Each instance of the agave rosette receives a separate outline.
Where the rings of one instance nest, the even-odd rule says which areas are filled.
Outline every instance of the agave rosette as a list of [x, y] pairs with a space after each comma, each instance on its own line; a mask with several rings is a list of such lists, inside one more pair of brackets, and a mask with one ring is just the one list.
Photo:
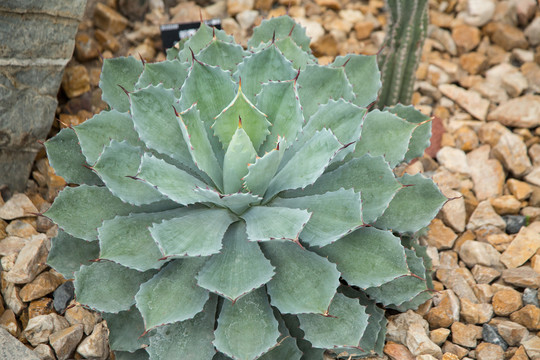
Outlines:
[[416, 307], [428, 298], [429, 280], [423, 248], [399, 238], [399, 234], [413, 234], [428, 224], [446, 200], [431, 180], [420, 175], [395, 177], [393, 167], [420, 155], [429, 143], [430, 122], [412, 107], [399, 106], [383, 111], [366, 109], [377, 97], [380, 81], [375, 57], [356, 55], [339, 56], [331, 65], [321, 66], [311, 54], [305, 30], [286, 16], [264, 21], [255, 31], [246, 51], [222, 31], [203, 25], [193, 37], [169, 51], [167, 61], [149, 64], [130, 57], [105, 60], [100, 85], [110, 109], [73, 128], [66, 128], [46, 143], [50, 164], [70, 183], [80, 185], [65, 188], [45, 214], [61, 227], [58, 237], [54, 238], [48, 262], [52, 267], [74, 281], [77, 301], [102, 313], [110, 328], [110, 344], [118, 358], [188, 359], [319, 359], [326, 348], [338, 355], [360, 357], [382, 351], [386, 322], [382, 308], [375, 303], [401, 310]]

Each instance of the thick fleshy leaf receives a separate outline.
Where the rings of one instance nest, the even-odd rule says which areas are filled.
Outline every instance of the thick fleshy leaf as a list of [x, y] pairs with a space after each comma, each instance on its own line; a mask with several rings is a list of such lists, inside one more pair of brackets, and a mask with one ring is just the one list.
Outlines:
[[200, 26], [196, 33], [192, 36], [186, 39], [181, 50], [178, 55], [178, 58], [183, 62], [192, 60], [193, 54], [197, 54], [211, 43], [214, 37], [222, 41], [229, 42], [234, 42], [232, 35], [227, 35], [225, 31], [214, 28], [209, 26], [202, 21]]
[[358, 346], [361, 338], [367, 326], [369, 315], [365, 312], [366, 307], [361, 305], [357, 299], [351, 299], [346, 297], [340, 293], [336, 293], [330, 307], [329, 316], [324, 316], [317, 314], [299, 314], [298, 317], [302, 328], [305, 333], [305, 339], [311, 342], [315, 347], [324, 348], [331, 348], [341, 346]]
[[368, 295], [385, 306], [390, 306], [395, 307], [413, 299], [421, 293], [428, 293], [427, 283], [425, 279], [425, 270], [423, 260], [415, 254], [414, 250], [405, 249], [407, 263], [410, 270], [409, 274], [398, 277], [380, 286], [369, 288], [365, 290]]
[[268, 152], [275, 148], [279, 138], [284, 138], [288, 144], [292, 144], [296, 138], [304, 123], [304, 119], [297, 92], [295, 79], [290, 81], [274, 82], [269, 82], [262, 85], [261, 91], [257, 96], [257, 107], [268, 116], [268, 120], [272, 125], [270, 129], [270, 134], [266, 139], [259, 152], [261, 154]]
[[97, 259], [99, 255], [99, 245], [97, 241], [88, 241], [76, 238], [61, 230], [59, 230], [57, 236], [52, 239], [52, 245], [47, 260], [47, 264], [63, 275], [67, 279], [73, 279], [74, 272], [78, 271], [81, 265], [89, 265], [91, 260]]
[[311, 246], [325, 246], [341, 238], [363, 224], [361, 213], [361, 198], [360, 193], [355, 193], [353, 189], [344, 190], [344, 189], [323, 194], [294, 198], [285, 199], [277, 197], [268, 205], [273, 206], [305, 209], [313, 214], [301, 233], [300, 238]]
[[349, 284], [364, 288], [378, 286], [398, 277], [406, 274], [410, 271], [407, 266], [405, 253], [399, 239], [387, 231], [380, 230], [372, 227], [365, 227], [357, 230], [332, 244], [326, 246], [319, 249], [313, 248], [316, 252], [323, 256], [327, 256], [329, 260], [337, 264], [337, 268], [341, 272], [342, 276]]
[[168, 264], [151, 279], [140, 286], [140, 288], [135, 297], [137, 307], [141, 313], [144, 320], [145, 328], [147, 331], [163, 324], [169, 324], [193, 318], [198, 313], [202, 310], [209, 297], [208, 291], [202, 288], [197, 286], [195, 276], [198, 272], [206, 259], [198, 258], [187, 258], [189, 259], [174, 260]]
[[201, 197], [201, 202], [208, 202], [212, 203], [221, 207], [227, 208], [236, 214], [241, 214], [250, 206], [256, 204], [260, 204], [262, 198], [256, 195], [248, 193], [238, 193], [223, 195], [219, 193], [212, 189], [204, 189], [198, 188], [194, 191]]
[[197, 314], [191, 319], [157, 328], [155, 333], [150, 339], [150, 346], [146, 349], [150, 356], [150, 360], [176, 359], [180, 356], [185, 359], [202, 360], [211, 359], [215, 352], [212, 342], [214, 338], [213, 332], [214, 328], [217, 300], [217, 296], [210, 296], [203, 310]]
[[[325, 169], [336, 153], [342, 146], [331, 131], [324, 129], [318, 132], [300, 148], [275, 176], [270, 183], [264, 199], [270, 199], [281, 191], [290, 189], [303, 188], [315, 182], [323, 173]], [[285, 152], [285, 156], [287, 156], [287, 151], [295, 151], [294, 145]]]
[[233, 72], [236, 71], [237, 65], [242, 62], [243, 56], [247, 54], [240, 45], [233, 43], [227, 42], [214, 38], [210, 43], [210, 44], [200, 51], [197, 55], [197, 59], [207, 64], [220, 67], [225, 70]]
[[266, 241], [280, 239], [298, 241], [298, 236], [307, 222], [310, 220], [311, 213], [305, 210], [280, 207], [258, 207], [251, 208], [240, 216], [246, 221], [247, 234], [250, 241]]
[[254, 106], [245, 96], [240, 85], [236, 96], [232, 102], [217, 116], [215, 122], [212, 127], [215, 134], [223, 145], [226, 150], [241, 122], [241, 126], [245, 131], [251, 140], [253, 148], [258, 149], [269, 133], [268, 127], [270, 126], [270, 122], [267, 120], [267, 116]]
[[410, 139], [416, 125], [406, 121], [395, 115], [389, 112], [383, 112], [375, 110], [368, 113], [364, 121], [362, 128], [362, 134], [360, 139], [357, 143], [353, 157], [360, 157], [368, 152], [373, 156], [383, 155], [388, 163], [393, 168], [404, 159], [407, 152]]
[[307, 52], [295, 43], [292, 37], [286, 37], [275, 42], [277, 46], [281, 51], [287, 59], [289, 59], [292, 63], [294, 68], [297, 69], [304, 70], [307, 65], [316, 63], [316, 59], [311, 53]]
[[[68, 233], [78, 238], [91, 241], [97, 239], [97, 228], [100, 227], [103, 220], [110, 219], [118, 215], [127, 215], [128, 213], [135, 212], [136, 207], [123, 202], [112, 194], [107, 188], [103, 187], [83, 185], [73, 188], [67, 187], [59, 193], [53, 204], [44, 214], [46, 216], [52, 220]], [[73, 215], [78, 213], [78, 217]]]
[[114, 139], [120, 141], [125, 140], [135, 146], [142, 146], [143, 144], [139, 139], [139, 134], [135, 131], [133, 122], [128, 113], [121, 113], [115, 110], [103, 111], [81, 124], [74, 127], [76, 133], [83, 153], [87, 160], [88, 164], [92, 165], [96, 162], [104, 147], [109, 145], [110, 141]]
[[425, 178], [422, 174], [417, 174], [413, 176], [406, 174], [398, 180], [404, 185], [397, 193], [388, 206], [384, 213], [376, 222], [376, 226], [383, 229], [391, 229], [398, 232], [405, 233], [413, 233], [428, 225], [438, 212], [447, 200], [447, 199], [440, 191], [435, 183], [431, 179]]
[[323, 314], [327, 311], [331, 301], [334, 296], [339, 285], [339, 279], [340, 275], [335, 265], [326, 259], [293, 243], [266, 242], [261, 245], [265, 254], [276, 269], [276, 274], [267, 285], [267, 291], [271, 298], [271, 304], [279, 309], [281, 313], [316, 313]]
[[141, 138], [148, 147], [168, 156], [191, 168], [195, 167], [192, 161], [188, 148], [184, 139], [173, 107], [177, 100], [172, 89], [166, 89], [161, 83], [157, 86], [150, 86], [130, 94], [131, 110], [135, 127]]
[[119, 351], [133, 352], [144, 347], [149, 344], [148, 336], [143, 336], [145, 332], [144, 324], [142, 316], [139, 311], [134, 305], [129, 310], [116, 313], [102, 313], [103, 317], [107, 322], [107, 326], [110, 331], [109, 340], [110, 350]]
[[186, 63], [182, 63], [176, 59], [171, 61], [164, 61], [153, 63], [144, 63], [144, 69], [135, 86], [136, 89], [140, 89], [151, 85], [158, 86], [161, 82], [166, 89], [174, 89], [176, 97], [180, 97], [180, 89], [186, 79], [189, 65]]
[[48, 140], [45, 144], [48, 159], [50, 164], [54, 169], [56, 174], [64, 178], [69, 183], [93, 185], [102, 185], [102, 182], [96, 174], [89, 169], [79, 144], [77, 136], [73, 129], [69, 128], [64, 128], [56, 136]]
[[280, 145], [275, 149], [271, 150], [270, 152], [259, 158], [257, 158], [254, 164], [250, 164], [247, 169], [248, 170], [247, 174], [244, 178], [244, 187], [252, 193], [263, 196], [267, 189], [270, 182], [276, 173], [284, 153], [284, 141], [280, 141]]
[[349, 101], [354, 99], [354, 95], [351, 84], [348, 81], [343, 67], [335, 68], [327, 67], [314, 64], [307, 66], [305, 70], [300, 73], [297, 83], [300, 100], [303, 109], [304, 117], [307, 119], [317, 111], [318, 106], [326, 103], [331, 99], [337, 99], [342, 98]]
[[291, 336], [286, 324], [281, 315], [277, 309], [273, 308], [273, 312], [274, 316], [278, 322], [278, 330], [281, 334], [277, 341], [279, 345], [278, 345], [260, 357], [259, 360], [281, 360], [285, 359], [290, 360], [300, 360], [302, 357], [302, 353], [298, 347], [296, 343], [296, 339]]
[[149, 356], [145, 349], [141, 349], [134, 352], [116, 351], [115, 352], [115, 360], [149, 360]]
[[165, 260], [158, 260], [163, 257], [148, 228], [154, 223], [158, 223], [164, 220], [174, 218], [180, 214], [184, 214], [192, 209], [182, 208], [163, 212], [153, 213], [131, 214], [127, 216], [118, 216], [113, 219], [104, 221], [102, 226], [98, 229], [100, 249], [100, 258], [114, 261], [124, 266], [135, 269], [139, 271], [146, 271], [152, 269], [158, 269], [165, 264]]
[[317, 194], [322, 194], [329, 191], [335, 191], [341, 188], [352, 189], [361, 193], [362, 203], [362, 211], [363, 221], [367, 224], [373, 223], [385, 210], [393, 197], [402, 186], [395, 178], [392, 171], [382, 156], [373, 157], [366, 153], [363, 157], [352, 159], [336, 169], [321, 176], [313, 185], [303, 190], [287, 192], [281, 195], [287, 197], [296, 197]]
[[[295, 148], [300, 148], [306, 142], [313, 137], [315, 133], [325, 128], [330, 130], [342, 145], [351, 145], [339, 152], [333, 160], [333, 162], [342, 160], [346, 155], [354, 150], [354, 144], [351, 144], [359, 139], [361, 130], [363, 134], [363, 119], [368, 111], [342, 99], [336, 101], [331, 100], [326, 104], [320, 106], [315, 114], [309, 118], [309, 120], [302, 130], [302, 134], [298, 138]], [[288, 161], [287, 156], [283, 161]]]
[[99, 86], [102, 91], [102, 97], [112, 108], [121, 112], [125, 112], [129, 110], [129, 100], [122, 87], [127, 91], [132, 91], [139, 77], [143, 70], [143, 66], [142, 62], [131, 57], [122, 57], [103, 60], [103, 66], [100, 78]]
[[243, 295], [263, 285], [269, 281], [274, 274], [274, 269], [269, 260], [265, 258], [260, 249], [258, 244], [247, 240], [245, 224], [242, 222], [238, 222], [230, 226], [223, 239], [223, 248], [221, 252], [212, 256], [206, 263], [198, 275], [198, 285], [213, 292], [225, 297], [234, 302]]
[[150, 185], [132, 178], [138, 171], [143, 153], [143, 149], [130, 145], [127, 141], [119, 142], [112, 140], [110, 144], [105, 147], [93, 168], [103, 181], [111, 192], [123, 201], [136, 205], [147, 204], [166, 199], [163, 195]]
[[193, 160], [199, 169], [205, 172], [219, 189], [223, 189], [222, 178], [222, 170], [220, 165], [212, 148], [205, 126], [200, 117], [200, 113], [195, 103], [192, 107], [179, 114], [178, 120], [180, 123], [180, 127], [185, 141], [191, 154]]
[[245, 58], [243, 62], [238, 65], [238, 69], [234, 77], [241, 79], [243, 91], [245, 95], [251, 102], [255, 102], [255, 96], [261, 91], [262, 84], [271, 80], [278, 81], [290, 80], [294, 78], [297, 72], [293, 67], [291, 63], [281, 52], [275, 44], [270, 44], [268, 47]]
[[135, 303], [135, 295], [139, 289], [140, 285], [145, 282], [154, 275], [155, 271], [140, 272], [109, 261], [99, 261], [88, 266], [84, 265], [75, 274], [74, 286], [76, 298], [78, 302], [96, 310], [105, 312], [116, 313], [127, 310]]
[[139, 171], [136, 177], [154, 186], [157, 190], [168, 198], [180, 204], [185, 205], [192, 204], [201, 201], [201, 197], [193, 190], [198, 187], [206, 187], [207, 185], [198, 179], [184, 171], [152, 155], [144, 153]]
[[338, 56], [332, 64], [332, 66], [337, 67], [344, 66], [346, 75], [353, 88], [356, 97], [351, 101], [355, 104], [362, 107], [366, 107], [377, 100], [377, 95], [382, 85], [381, 81], [380, 72], [378, 68], [376, 56], [369, 56], [363, 55], [349, 54], [345, 56]]
[[218, 137], [214, 136], [214, 132], [211, 128], [215, 121], [215, 117], [219, 115], [224, 108], [235, 98], [236, 92], [236, 84], [232, 81], [230, 73], [219, 68], [202, 63], [198, 61], [194, 61], [184, 85], [181, 90], [182, 95], [181, 100], [182, 109], [186, 109], [196, 103], [200, 113], [200, 117], [205, 125], [206, 131], [215, 154], [221, 166], [223, 159], [224, 151]]
[[325, 351], [325, 349], [320, 349], [314, 348], [310, 342], [305, 339], [305, 335], [303, 330], [301, 329], [299, 320], [297, 315], [287, 314], [282, 314], [282, 317], [290, 333], [296, 340], [298, 348], [302, 351], [303, 355], [302, 360], [316, 360], [323, 359], [323, 354]]
[[248, 165], [254, 162], [257, 156], [257, 154], [248, 135], [240, 125], [239, 125], [231, 140], [224, 157], [223, 170], [223, 186], [225, 194], [230, 194], [240, 191], [242, 187], [242, 180], [248, 172]]
[[214, 346], [220, 351], [236, 359], [242, 359], [249, 360], [256, 359], [261, 355], [277, 344], [277, 340], [280, 335], [278, 328], [278, 323], [274, 317], [266, 293], [262, 288], [251, 292], [241, 298], [235, 303], [225, 300], [218, 320], [218, 326], [215, 332]]
[[310, 39], [306, 34], [306, 30], [292, 19], [286, 15], [263, 20], [260, 26], [256, 27], [253, 32], [253, 36], [248, 41], [248, 47], [251, 48], [257, 47], [261, 43], [265, 43], [273, 39], [273, 38], [277, 40], [286, 38], [290, 36], [294, 42], [306, 52], [310, 52]]
[[422, 156], [426, 148], [430, 146], [431, 130], [432, 123], [431, 125], [430, 117], [423, 114], [411, 105], [405, 106], [401, 104], [398, 104], [389, 108], [384, 109], [395, 114], [410, 123], [417, 125], [414, 130], [409, 145], [409, 149], [405, 156], [405, 161], [409, 162], [413, 159]]
[[231, 223], [237, 220], [236, 216], [227, 210], [218, 208], [214, 209], [203, 208], [186, 211], [184, 215], [179, 217], [164, 221], [151, 227], [150, 232], [152, 236], [157, 243], [162, 254], [166, 257], [206, 256], [217, 253], [221, 249], [223, 236]]

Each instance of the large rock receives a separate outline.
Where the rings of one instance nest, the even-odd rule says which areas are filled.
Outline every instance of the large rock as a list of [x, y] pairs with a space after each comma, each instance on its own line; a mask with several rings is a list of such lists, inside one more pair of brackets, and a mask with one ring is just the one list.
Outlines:
[[0, 327], [0, 359], [7, 360], [40, 360], [40, 358], [24, 345], [19, 340], [14, 337], [6, 330]]
[[540, 125], [540, 96], [536, 95], [526, 95], [524, 96], [512, 99], [505, 102], [500, 105], [494, 110], [490, 112], [487, 119], [490, 121], [497, 121], [506, 126], [513, 127], [534, 128]]

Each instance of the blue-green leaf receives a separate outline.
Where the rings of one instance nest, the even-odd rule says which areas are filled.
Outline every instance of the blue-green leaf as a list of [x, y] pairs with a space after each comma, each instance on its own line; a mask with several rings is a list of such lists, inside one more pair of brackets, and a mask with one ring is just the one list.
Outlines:
[[61, 230], [59, 230], [58, 235], [51, 240], [52, 245], [47, 260], [47, 264], [63, 275], [67, 279], [73, 279], [74, 272], [78, 271], [81, 265], [89, 265], [91, 260], [97, 259], [99, 255], [99, 245], [97, 241], [88, 241], [76, 238]]
[[129, 100], [123, 89], [127, 91], [132, 91], [139, 77], [143, 70], [143, 66], [142, 62], [131, 57], [123, 57], [108, 59], [104, 59], [99, 85], [102, 91], [102, 97], [112, 108], [121, 112], [125, 112], [129, 110]]
[[286, 240], [292, 240], [298, 243], [298, 236], [309, 219], [311, 215], [308, 211], [299, 209], [294, 209], [282, 207], [265, 207], [260, 206], [251, 208], [240, 216], [246, 221], [248, 239], [251, 241], [266, 241], [279, 239]]

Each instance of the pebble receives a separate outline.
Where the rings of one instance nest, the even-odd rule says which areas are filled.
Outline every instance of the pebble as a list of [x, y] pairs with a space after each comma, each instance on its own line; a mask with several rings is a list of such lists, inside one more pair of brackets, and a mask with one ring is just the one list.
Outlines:
[[529, 183], [536, 186], [540, 186], [540, 166], [535, 166], [531, 172], [524, 177], [525, 180]]
[[53, 304], [56, 311], [61, 314], [63, 313], [70, 302], [74, 297], [74, 286], [72, 281], [65, 282], [54, 291], [53, 296], [54, 301]]
[[468, 152], [478, 147], [479, 141], [478, 137], [475, 131], [471, 127], [467, 126], [462, 126], [457, 130], [453, 133], [455, 140], [455, 146], [466, 152]]
[[452, 37], [457, 47], [459, 54], [467, 53], [471, 51], [477, 47], [481, 39], [481, 35], [480, 30], [476, 27], [470, 26], [463, 24], [464, 25], [459, 25], [452, 28]]
[[70, 325], [82, 324], [84, 327], [84, 332], [87, 336], [91, 333], [94, 327], [97, 323], [101, 321], [101, 316], [97, 313], [90, 311], [86, 309], [80, 305], [76, 305], [71, 307], [66, 310], [64, 315], [66, 319]]
[[452, 84], [442, 84], [438, 87], [441, 93], [454, 101], [470, 114], [478, 120], [485, 121], [488, 111], [490, 102], [482, 97], [476, 92], [471, 90], [467, 90]]
[[0, 207], [0, 219], [8, 220], [12, 220], [18, 218], [30, 216], [34, 216], [38, 213], [37, 209], [30, 199], [24, 194], [15, 194], [6, 202]]
[[[2, 260], [3, 259], [12, 254], [16, 256], [21, 250], [28, 242], [28, 239], [26, 239], [14, 236], [9, 236], [0, 241], [0, 256], [3, 256]], [[9, 271], [4, 265], [3, 268], [5, 271]]]
[[445, 167], [452, 172], [456, 172], [465, 174], [469, 174], [470, 170], [467, 164], [466, 155], [464, 151], [456, 148], [445, 146], [438, 151], [437, 155], [437, 159], [440, 164]]
[[497, 330], [500, 335], [508, 345], [513, 346], [519, 345], [523, 339], [529, 335], [529, 332], [526, 327], [515, 322], [503, 319], [499, 319], [497, 322], [493, 324], [497, 329]]
[[526, 288], [523, 293], [522, 299], [524, 304], [527, 305], [534, 305], [538, 307], [540, 307], [540, 305], [538, 297], [538, 289]]
[[28, 315], [29, 319], [41, 315], [47, 315], [51, 313], [53, 313], [53, 300], [49, 298], [45, 297], [31, 302], [28, 307]]
[[[476, 52], [470, 52], [472, 53], [467, 53], [460, 56], [459, 61], [462, 68], [470, 74], [473, 75], [479, 74], [485, 70], [488, 66], [488, 58], [483, 54]], [[481, 92], [480, 95], [484, 95]], [[473, 88], [472, 90], [477, 90]]]
[[73, 98], [78, 97], [87, 92], [91, 90], [89, 73], [86, 67], [82, 65], [76, 65], [72, 66], [65, 67], [64, 73], [61, 84], [64, 91], [68, 98]]
[[525, 216], [519, 215], [505, 215], [501, 218], [506, 222], [506, 233], [509, 234], [515, 234], [519, 232], [522, 227], [526, 226], [527, 220]]
[[465, 201], [462, 194], [456, 190], [448, 189], [440, 189], [446, 197], [451, 200], [447, 201], [443, 206], [441, 212], [444, 223], [455, 231], [459, 233], [463, 232], [465, 230], [466, 220], [466, 216]]
[[490, 244], [477, 241], [467, 240], [461, 247], [459, 252], [460, 258], [467, 266], [472, 267], [477, 264], [487, 266], [497, 266], [500, 262], [500, 253]]
[[540, 45], [540, 18], [537, 17], [527, 26], [524, 32], [525, 35], [531, 45], [531, 46], [535, 46]]
[[387, 339], [395, 342], [401, 344], [405, 344], [407, 337], [407, 332], [411, 324], [416, 323], [421, 324], [423, 328], [426, 333], [428, 332], [429, 326], [428, 322], [422, 318], [422, 316], [418, 314], [411, 310], [406, 311], [408, 312], [403, 313], [393, 316], [389, 317], [388, 321], [387, 332]]
[[491, 267], [475, 264], [471, 270], [475, 280], [479, 284], [489, 284], [501, 275], [502, 273]]
[[460, 313], [461, 317], [466, 323], [471, 324], [483, 324], [488, 322], [493, 316], [493, 308], [491, 304], [484, 303], [476, 304], [464, 298], [465, 299], [461, 299], [461, 309]]
[[506, 225], [505, 221], [495, 212], [489, 200], [485, 200], [480, 202], [476, 208], [471, 216], [467, 225], [467, 229], [475, 231], [479, 229], [492, 227], [497, 228], [501, 230], [505, 229]]
[[513, 289], [507, 290], [502, 290], [495, 293], [492, 299], [493, 310], [496, 315], [501, 316], [507, 316], [514, 312], [518, 310], [523, 306], [521, 294], [517, 291]]
[[509, 100], [501, 104], [494, 110], [490, 112], [487, 118], [488, 121], [497, 121], [504, 125], [509, 127], [532, 128], [540, 126], [540, 118], [538, 115], [540, 112], [540, 96], [536, 95], [525, 95], [520, 97]]
[[19, 336], [20, 329], [16, 318], [14, 312], [10, 309], [8, 309], [2, 312], [0, 316], [0, 327], [5, 329], [6, 330], [12, 335], [15, 337]]
[[[450, 354], [454, 354], [459, 358], [457, 359], [462, 359], [467, 355], [469, 351], [463, 347], [455, 344], [449, 341], [447, 341], [443, 344], [442, 349], [445, 354], [450, 353]], [[456, 358], [449, 357], [448, 359], [454, 360]]]
[[104, 360], [108, 358], [109, 352], [108, 338], [109, 332], [105, 322], [102, 322], [95, 325], [92, 332], [90, 336], [86, 337], [80, 344], [77, 348], [77, 353], [85, 358], [89, 358], [97, 360]]
[[12, 359], [17, 360], [23, 359], [26, 360], [39, 360], [39, 358], [29, 349], [24, 345], [16, 338], [12, 336], [9, 332], [4, 329], [0, 327], [0, 344], [3, 344], [0, 348], [0, 358], [8, 360]]
[[56, 360], [56, 358], [53, 350], [49, 345], [45, 344], [39, 344], [34, 350], [34, 351], [40, 359], [41, 360]]
[[522, 266], [520, 267], [503, 270], [502, 279], [507, 283], [513, 285], [517, 287], [528, 287], [536, 289], [540, 286], [540, 274], [535, 271], [529, 266]]
[[477, 335], [479, 331], [481, 334], [481, 328], [477, 326], [456, 321], [451, 325], [452, 341], [454, 343], [465, 347], [472, 348], [476, 347], [477, 343]]
[[525, 348], [524, 348], [522, 344], [515, 352], [511, 359], [512, 360], [529, 360], [529, 357], [527, 356]]
[[474, 303], [478, 303], [478, 300], [471, 287], [463, 276], [454, 270], [444, 269], [440, 269], [436, 271], [436, 276], [447, 289], [452, 289], [455, 293], [461, 300], [465, 298], [469, 300]]
[[45, 234], [33, 235], [30, 241], [22, 248], [12, 269], [6, 273], [4, 278], [6, 281], [18, 284], [23, 284], [31, 281], [43, 270], [47, 267], [46, 262], [48, 253], [47, 244], [48, 239]]
[[19, 288], [13, 283], [5, 281], [5, 277], [7, 273], [2, 272], [2, 283], [1, 292], [5, 302], [8, 308], [12, 310], [18, 316], [26, 306], [26, 305], [21, 299], [19, 295]]
[[40, 298], [54, 291], [63, 281], [57, 277], [50, 272], [43, 272], [36, 277], [33, 281], [27, 284], [20, 290], [20, 294], [22, 301], [27, 302]]
[[45, 343], [49, 341], [49, 336], [54, 332], [62, 330], [70, 326], [66, 319], [56, 314], [53, 313], [48, 315], [43, 315], [37, 316], [29, 320], [28, 324], [24, 330], [23, 333], [24, 336], [32, 346], [36, 346], [41, 343]]
[[489, 145], [483, 145], [467, 154], [467, 161], [471, 171], [471, 175], [474, 185], [474, 191], [476, 198], [480, 201], [488, 199], [488, 198], [502, 195], [505, 177], [503, 168], [499, 161], [494, 159], [489, 158], [491, 149]]
[[491, 36], [492, 42], [502, 47], [506, 51], [510, 51], [515, 48], [520, 48], [524, 49], [528, 48], [528, 43], [526, 38], [523, 32], [518, 28], [509, 24], [499, 23], [494, 23], [494, 30]]
[[466, 7], [466, 12], [461, 14], [465, 22], [466, 23], [472, 26], [476, 26], [480, 27], [486, 24], [490, 21], [494, 14], [495, 10], [495, 3], [490, 0], [467, 0]]
[[436, 345], [441, 346], [447, 339], [450, 334], [450, 330], [446, 328], [439, 328], [437, 329], [431, 330], [429, 334], [430, 340], [434, 342]]
[[540, 337], [536, 336], [534, 336], [522, 342], [522, 345], [525, 349], [528, 356], [532, 359], [536, 359], [540, 358]]
[[34, 227], [30, 223], [20, 220], [14, 220], [9, 223], [5, 230], [9, 236], [14, 236], [18, 237], [23, 238], [31, 237], [33, 235], [37, 235], [38, 233]]
[[59, 331], [56, 331], [50, 335], [49, 340], [51, 346], [55, 351], [58, 360], [67, 360], [71, 355], [74, 351], [81, 340], [83, 335], [83, 326], [79, 324], [72, 326], [68, 327]]
[[529, 148], [528, 153], [534, 166], [539, 166], [540, 164], [540, 144], [534, 144]]
[[434, 219], [431, 223], [429, 227], [428, 233], [426, 239], [428, 245], [436, 247], [438, 250], [451, 249], [457, 237], [457, 236], [452, 229], [444, 225], [443, 221], [439, 219]]
[[499, 197], [490, 199], [490, 202], [495, 211], [500, 215], [515, 214], [519, 213], [521, 206], [521, 201], [517, 200], [513, 195], [504, 195]]
[[79, 62], [85, 62], [99, 57], [99, 50], [97, 42], [91, 37], [85, 33], [78, 33], [75, 38], [75, 56]]
[[482, 342], [476, 347], [475, 351], [477, 360], [500, 360], [504, 358], [504, 351], [502, 347], [497, 344], [486, 342]]
[[[440, 347], [430, 340], [427, 329], [425, 328], [424, 324], [418, 322], [410, 323], [408, 330], [407, 329], [406, 342], [407, 347], [414, 356], [425, 355], [431, 355], [439, 359], [442, 355], [442, 351]], [[426, 326], [428, 323], [424, 321]]]
[[415, 360], [415, 358], [407, 348], [407, 347], [401, 344], [392, 341], [388, 341], [385, 345], [383, 351], [391, 360]]
[[97, 28], [115, 35], [121, 32], [126, 28], [128, 24], [128, 20], [116, 11], [106, 5], [101, 3], [97, 3], [95, 8], [93, 20], [94, 20], [94, 24]]
[[512, 133], [508, 132], [500, 136], [498, 143], [492, 148], [492, 155], [500, 161], [504, 167], [506, 169], [512, 172], [515, 177], [521, 177], [527, 173], [532, 169], [532, 165], [527, 154], [527, 148], [521, 137]]
[[120, 48], [120, 44], [118, 40], [114, 36], [109, 33], [99, 29], [96, 29], [94, 35], [99, 44], [105, 49], [111, 51], [112, 53], [116, 53]]
[[501, 256], [501, 262], [508, 268], [515, 268], [522, 265], [534, 255], [540, 247], [540, 235], [539, 237], [540, 222], [538, 222], [539, 225], [532, 226], [535, 222], [527, 227], [522, 227], [517, 235], [507, 249]]

